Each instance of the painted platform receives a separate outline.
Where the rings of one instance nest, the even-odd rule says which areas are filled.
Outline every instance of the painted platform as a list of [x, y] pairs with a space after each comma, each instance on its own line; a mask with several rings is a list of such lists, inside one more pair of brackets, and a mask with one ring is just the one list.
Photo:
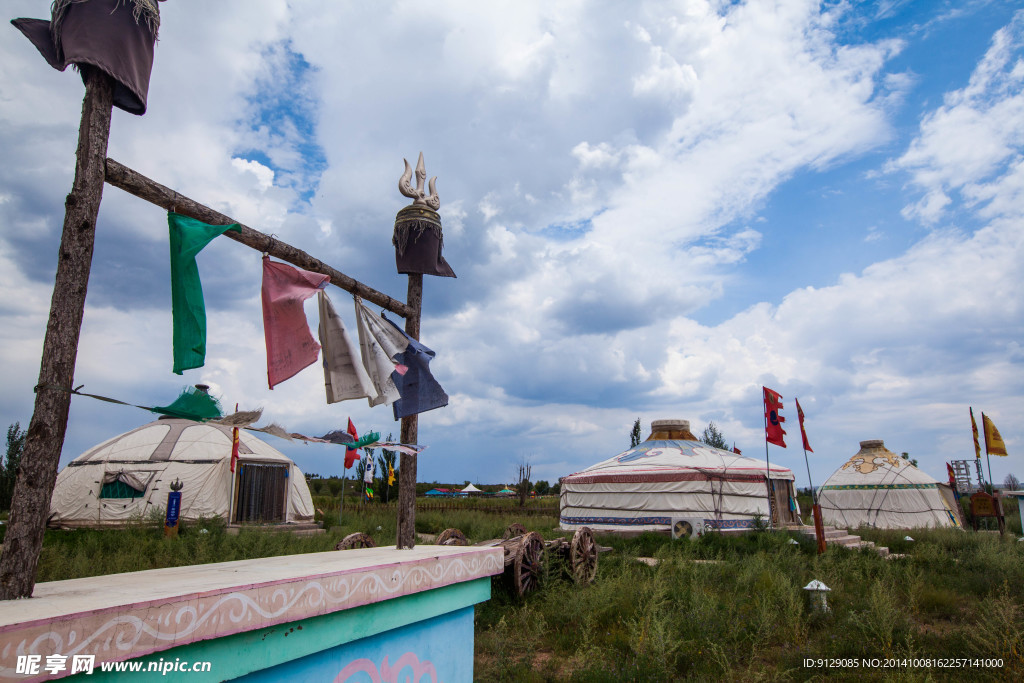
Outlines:
[[[0, 602], [0, 680], [50, 680], [63, 674], [17, 675], [17, 655], [41, 655], [44, 666], [49, 656], [95, 655], [95, 671], [82, 680], [99, 680], [117, 675], [100, 671], [101, 663], [132, 660], [212, 662], [208, 673], [189, 672], [189, 680], [227, 680], [292, 663], [305, 673], [294, 680], [319, 678], [306, 670], [318, 656], [333, 673], [330, 680], [345, 670], [347, 656], [376, 667], [377, 674], [351, 680], [388, 680], [403, 656], [402, 680], [418, 680], [439, 664], [425, 659], [427, 652], [389, 650], [390, 632], [420, 633], [409, 642], [427, 642], [436, 619], [458, 622], [463, 633], [468, 613], [469, 675], [472, 670], [472, 605], [490, 598], [490, 577], [503, 571], [502, 549], [429, 545], [400, 551], [390, 547], [286, 556], [147, 571], [38, 584], [31, 599]], [[375, 638], [378, 643], [360, 649], [357, 640]], [[354, 656], [363, 651], [377, 653], [377, 659]], [[449, 680], [452, 676], [427, 676], [424, 680]], [[164, 675], [150, 672], [150, 678], [168, 680]], [[146, 680], [145, 670], [130, 677]]]

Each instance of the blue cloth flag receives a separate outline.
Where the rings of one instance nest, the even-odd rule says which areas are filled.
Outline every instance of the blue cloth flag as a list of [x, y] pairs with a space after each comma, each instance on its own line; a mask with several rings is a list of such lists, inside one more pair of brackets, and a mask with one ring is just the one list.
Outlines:
[[432, 375], [429, 369], [429, 363], [436, 353], [408, 335], [392, 321], [382, 315], [383, 318], [409, 340], [409, 346], [394, 359], [396, 363], [408, 367], [404, 375], [396, 371], [392, 373], [391, 377], [401, 397], [392, 404], [395, 420], [449, 405], [449, 397]]

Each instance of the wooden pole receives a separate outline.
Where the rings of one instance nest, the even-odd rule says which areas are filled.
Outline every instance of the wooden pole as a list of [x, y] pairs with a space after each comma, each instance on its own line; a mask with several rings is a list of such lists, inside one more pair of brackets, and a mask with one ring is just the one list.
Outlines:
[[769, 510], [769, 514], [768, 525], [770, 529], [774, 527], [773, 521], [774, 501], [774, 492], [770, 474], [770, 464], [767, 434], [767, 412], [764, 419], [765, 429], [766, 463], [766, 482], [768, 494]]
[[[397, 529], [397, 539], [396, 544], [399, 549], [411, 549], [415, 547], [415, 503], [417, 472], [417, 460], [415, 455], [401, 453]], [[406, 333], [414, 339], [419, 340], [422, 302], [423, 274], [408, 274], [408, 287], [407, 304], [415, 313], [406, 317]], [[418, 414], [402, 418], [400, 439], [402, 443], [415, 444], [418, 439]]]
[[343, 468], [342, 487], [341, 491], [341, 495], [339, 507], [339, 526], [343, 521], [344, 494], [347, 472], [345, 468]]
[[213, 225], [223, 225], [237, 223], [242, 227], [242, 233], [226, 232], [224, 236], [264, 253], [309, 271], [328, 275], [332, 284], [407, 319], [412, 315], [419, 315], [418, 309], [414, 312], [412, 307], [363, 284], [317, 259], [305, 252], [279, 240], [242, 224], [231, 218], [174, 191], [111, 159], [106, 159], [106, 182], [133, 195], [170, 211]]
[[[812, 501], [812, 514], [815, 531], [815, 535], [818, 554], [823, 554], [826, 550], [826, 540], [824, 534], [823, 524], [820, 505], [819, 505], [811, 476], [806, 448], [804, 448], [805, 463], [807, 468]], [[803, 427], [801, 423], [801, 436], [803, 439]]]
[[[988, 432], [986, 429], [985, 434], [985, 450], [989, 473], [989, 493], [994, 494], [995, 492], [994, 480], [992, 474], [990, 456], [988, 449]], [[982, 412], [983, 424], [983, 431], [985, 428], [985, 414]]]
[[0, 563], [0, 599], [31, 597], [59, 460], [67, 426], [76, 360], [95, 239], [96, 222], [101, 201], [112, 108], [113, 80], [99, 69], [83, 66], [85, 86], [73, 187], [65, 202], [66, 209], [50, 312], [44, 340], [34, 408], [17, 477], [9, 522]]

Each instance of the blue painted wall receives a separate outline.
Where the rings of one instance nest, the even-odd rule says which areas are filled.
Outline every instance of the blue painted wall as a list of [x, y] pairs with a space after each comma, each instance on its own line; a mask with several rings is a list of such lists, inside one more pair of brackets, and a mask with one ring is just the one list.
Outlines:
[[394, 681], [417, 683], [437, 682], [454, 683], [473, 681], [473, 622], [474, 608], [470, 606], [379, 634], [341, 645], [235, 679], [244, 683], [277, 683], [281, 681], [336, 681], [340, 683], [383, 683]]

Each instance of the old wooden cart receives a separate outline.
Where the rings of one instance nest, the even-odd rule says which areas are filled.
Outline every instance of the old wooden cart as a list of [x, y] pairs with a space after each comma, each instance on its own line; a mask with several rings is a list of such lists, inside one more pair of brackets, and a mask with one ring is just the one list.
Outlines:
[[[571, 539], [561, 538], [545, 541], [538, 532], [526, 530], [522, 524], [514, 523], [507, 526], [501, 539], [493, 539], [472, 544], [483, 547], [502, 547], [504, 552], [505, 579], [518, 595], [522, 596], [538, 587], [544, 572], [545, 555], [561, 557], [566, 563], [566, 569], [577, 583], [591, 583], [596, 576], [599, 551], [607, 550], [598, 546], [590, 529], [586, 527], [577, 530]], [[457, 529], [447, 529], [437, 536], [436, 543], [440, 545], [470, 545], [465, 535]]]
[[[577, 583], [591, 583], [596, 576], [599, 553], [611, 549], [599, 546], [595, 541], [592, 531], [586, 527], [578, 529], [569, 540], [563, 536], [546, 542], [538, 532], [526, 530], [522, 524], [514, 523], [505, 528], [502, 538], [472, 544], [481, 547], [502, 547], [504, 552], [504, 579], [518, 595], [522, 596], [538, 587], [545, 571], [545, 555], [561, 557], [566, 563], [566, 569]], [[435, 539], [436, 545], [452, 545], [467, 546], [471, 543], [459, 529], [449, 528], [441, 532]], [[348, 535], [335, 548], [341, 550], [375, 546], [373, 539], [366, 534], [359, 532]]]

